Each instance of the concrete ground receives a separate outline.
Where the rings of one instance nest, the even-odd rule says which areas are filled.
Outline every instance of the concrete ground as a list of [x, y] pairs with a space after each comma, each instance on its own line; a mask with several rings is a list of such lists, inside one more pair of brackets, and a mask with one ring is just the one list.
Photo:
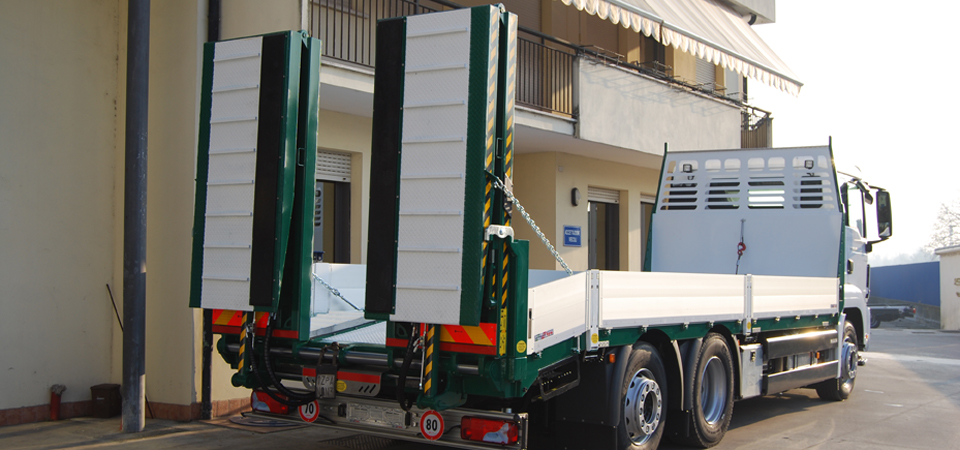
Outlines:
[[[794, 390], [781, 394], [746, 400], [735, 404], [732, 425], [717, 449], [765, 448], [792, 449], [931, 449], [960, 448], [960, 334], [929, 329], [905, 328], [895, 323], [887, 323], [873, 331], [868, 365], [860, 368], [854, 395], [844, 403], [822, 402], [812, 390]], [[439, 448], [417, 443], [408, 443], [311, 427], [270, 428], [235, 425], [227, 420], [183, 423], [161, 420], [148, 420], [145, 432], [127, 435], [120, 431], [120, 419], [75, 418], [69, 420], [0, 427], [0, 449], [86, 449], [113, 448], [136, 449], [230, 449], [234, 450], [282, 448], [345, 449], [386, 449], [403, 450]], [[664, 442], [660, 449], [680, 449]]]

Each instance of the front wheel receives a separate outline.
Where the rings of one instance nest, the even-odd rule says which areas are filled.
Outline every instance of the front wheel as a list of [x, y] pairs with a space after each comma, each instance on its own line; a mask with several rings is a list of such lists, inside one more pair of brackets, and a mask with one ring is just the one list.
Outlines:
[[621, 416], [618, 431], [618, 448], [622, 450], [655, 450], [658, 446], [663, 432], [667, 407], [667, 389], [664, 365], [656, 348], [645, 342], [639, 342], [634, 345], [627, 364], [620, 397]]
[[880, 327], [881, 325], [881, 320], [876, 316], [871, 315], [870, 323], [870, 327], [874, 329]]
[[854, 388], [859, 358], [858, 351], [858, 342], [856, 330], [854, 326], [851, 322], [847, 321], [844, 325], [844, 343], [841, 349], [841, 354], [839, 360], [841, 367], [841, 376], [836, 379], [826, 381], [817, 385], [816, 390], [820, 398], [824, 400], [841, 401], [847, 399], [850, 395]]

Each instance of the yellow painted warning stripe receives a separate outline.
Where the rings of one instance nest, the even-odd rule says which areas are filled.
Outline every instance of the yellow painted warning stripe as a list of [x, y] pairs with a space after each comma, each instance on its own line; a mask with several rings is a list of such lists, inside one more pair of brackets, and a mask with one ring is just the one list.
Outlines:
[[435, 342], [435, 325], [428, 325], [426, 336], [425, 349], [425, 356], [426, 364], [424, 370], [424, 380], [423, 391], [428, 397], [433, 395], [432, 386], [433, 388], [433, 362]]
[[[504, 133], [504, 171], [506, 178], [512, 178], [514, 139], [513, 140], [516, 88], [517, 62], [517, 17], [509, 14], [507, 24], [507, 47], [505, 61], [506, 76], [504, 97], [506, 101], [504, 107], [505, 128]], [[503, 242], [503, 258], [500, 281], [500, 312], [498, 346], [498, 354], [502, 356], [506, 354], [508, 337], [507, 333], [508, 325], [509, 276], [510, 262], [507, 243]], [[511, 226], [511, 219], [505, 212], [502, 223], [507, 226]]]
[[[245, 326], [242, 326], [240, 334], [239, 363], [239, 369], [241, 372], [245, 370], [246, 362], [245, 347], [247, 335], [247, 330]], [[248, 313], [242, 313], [242, 320], [244, 324], [247, 322], [248, 317]]]

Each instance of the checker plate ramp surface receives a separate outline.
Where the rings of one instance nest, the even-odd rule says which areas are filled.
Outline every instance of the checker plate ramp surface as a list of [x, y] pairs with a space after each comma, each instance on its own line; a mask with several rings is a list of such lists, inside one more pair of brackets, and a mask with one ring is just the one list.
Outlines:
[[459, 324], [462, 276], [464, 229], [465, 175], [466, 170], [471, 13], [469, 9], [444, 13], [409, 17], [407, 21], [403, 131], [398, 232], [396, 311], [390, 318], [395, 321], [421, 321], [428, 316], [431, 323]]
[[250, 311], [254, 308], [249, 305], [251, 258], [258, 122], [262, 37], [221, 42], [215, 45], [211, 109], [209, 161], [205, 218], [201, 307], [206, 308]]

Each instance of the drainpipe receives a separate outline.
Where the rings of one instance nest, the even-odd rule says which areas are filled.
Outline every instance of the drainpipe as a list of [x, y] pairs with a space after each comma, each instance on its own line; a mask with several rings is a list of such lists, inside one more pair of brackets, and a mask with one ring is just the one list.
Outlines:
[[[202, 337], [203, 341], [202, 356], [201, 404], [200, 419], [205, 420], [212, 420], [211, 370], [213, 342], [213, 334], [212, 330], [213, 320], [213, 311], [209, 309], [203, 309], [203, 322]], [[207, 39], [210, 43], [220, 40], [221, 0], [208, 0], [208, 32]]]
[[128, 0], [128, 17], [126, 91], [124, 211], [123, 285], [124, 321], [128, 330], [123, 334], [122, 391], [123, 400], [122, 415], [122, 430], [126, 433], [143, 431], [145, 423], [145, 301], [146, 263], [146, 214], [148, 102], [149, 40], [150, 0]]

